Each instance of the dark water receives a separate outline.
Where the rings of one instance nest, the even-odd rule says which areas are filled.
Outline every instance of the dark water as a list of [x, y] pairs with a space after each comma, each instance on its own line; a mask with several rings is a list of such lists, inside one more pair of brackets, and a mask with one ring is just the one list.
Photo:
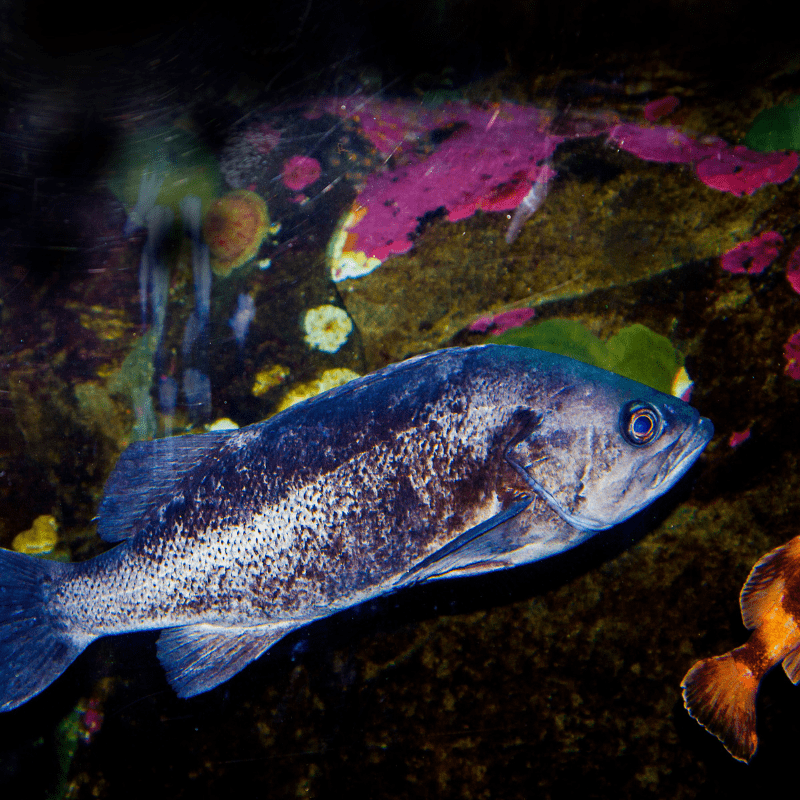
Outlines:
[[[0, 546], [48, 514], [59, 528], [53, 557], [79, 561], [103, 551], [92, 522], [104, 482], [124, 446], [134, 439], [196, 431], [223, 417], [242, 425], [266, 418], [289, 398], [434, 348], [491, 341], [493, 331], [469, 330], [476, 319], [534, 307], [536, 318], [576, 320], [604, 341], [637, 322], [669, 340], [694, 383], [691, 401], [718, 431], [699, 464], [669, 496], [626, 525], [556, 559], [506, 573], [419, 589], [346, 612], [292, 635], [226, 685], [188, 701], [175, 698], [155, 657], [155, 633], [96, 642], [49, 690], [0, 720], [0, 785], [4, 797], [272, 797], [734, 797], [784, 782], [800, 739], [800, 693], [779, 669], [766, 678], [759, 696], [759, 751], [749, 767], [736, 762], [684, 712], [679, 681], [697, 659], [722, 653], [747, 639], [738, 610], [738, 592], [757, 558], [798, 534], [798, 390], [784, 351], [800, 324], [800, 299], [785, 276], [800, 239], [798, 174], [738, 196], [700, 181], [695, 163], [641, 158], [609, 140], [610, 121], [645, 125], [644, 106], [673, 95], [679, 107], [656, 124], [738, 145], [757, 113], [800, 94], [800, 54], [791, 41], [795, 24], [774, 4], [584, 4], [408, 3], [299, 2], [255, 10], [184, 4], [102, 8], [89, 18], [60, 3], [9, 4], [3, 9], [3, 108], [0, 160]], [[368, 177], [434, 160], [464, 133], [464, 119], [420, 127], [420, 118], [458, 103], [504, 126], [511, 104], [544, 110], [551, 135], [568, 135], [552, 155], [553, 178], [544, 204], [510, 246], [504, 241], [511, 211], [480, 211], [450, 223], [441, 208], [421, 206], [411, 248], [362, 277], [333, 282], [326, 248]], [[178, 203], [188, 194], [200, 195], [202, 220], [215, 198], [240, 187], [263, 197], [272, 225], [246, 264], [214, 273], [207, 296], [197, 275], [190, 220]], [[129, 222], [143, 173], [172, 181], [172, 224], [158, 242]], [[768, 230], [784, 240], [767, 268], [738, 274], [723, 270], [720, 255]], [[396, 148], [378, 148], [363, 118], [320, 105], [333, 96], [402, 123]], [[317, 162], [316, 178], [301, 188], [283, 170], [297, 155]], [[329, 341], [308, 330], [307, 312], [326, 307]]]

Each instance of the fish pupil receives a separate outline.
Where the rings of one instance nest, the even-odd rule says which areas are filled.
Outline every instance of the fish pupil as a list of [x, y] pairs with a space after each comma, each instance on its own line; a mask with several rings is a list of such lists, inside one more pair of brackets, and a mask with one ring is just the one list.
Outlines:
[[621, 428], [626, 439], [632, 444], [639, 446], [649, 444], [660, 434], [660, 417], [657, 411], [648, 405], [633, 403], [624, 408]]

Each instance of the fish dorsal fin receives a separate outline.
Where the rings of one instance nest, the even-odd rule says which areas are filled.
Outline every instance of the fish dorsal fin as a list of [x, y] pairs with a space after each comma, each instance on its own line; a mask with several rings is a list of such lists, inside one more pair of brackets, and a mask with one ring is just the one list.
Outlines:
[[783, 600], [785, 581], [797, 567], [800, 556], [800, 536], [767, 554], [759, 560], [753, 568], [740, 594], [740, 605], [744, 624], [749, 630], [758, 627], [772, 609]]
[[175, 486], [185, 473], [211, 451], [225, 443], [236, 430], [167, 438], [131, 444], [121, 455], [104, 488], [104, 495], [98, 510], [98, 534], [106, 541], [117, 542], [128, 538], [138, 531], [137, 525], [150, 510], [161, 505], [173, 494]]
[[508, 544], [503, 542], [503, 536], [509, 523], [527, 508], [533, 499], [531, 495], [526, 495], [504, 510], [482, 523], [462, 533], [447, 544], [427, 557], [401, 577], [396, 586], [404, 586], [428, 580], [471, 574], [478, 574], [507, 566], [502, 557], [508, 549]]
[[180, 697], [190, 697], [209, 690], [228, 680], [261, 655], [284, 635], [301, 624], [292, 622], [280, 625], [264, 625], [247, 627], [214, 625], [204, 623], [163, 630], [157, 643], [157, 652], [170, 684]]

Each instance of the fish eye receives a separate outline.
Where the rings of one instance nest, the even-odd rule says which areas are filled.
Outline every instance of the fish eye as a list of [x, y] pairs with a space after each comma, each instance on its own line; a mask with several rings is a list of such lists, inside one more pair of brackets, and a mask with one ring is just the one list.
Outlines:
[[639, 401], [634, 401], [627, 404], [622, 410], [620, 421], [621, 432], [626, 440], [634, 446], [642, 446], [650, 444], [661, 435], [663, 428], [663, 419], [659, 411], [652, 405]]

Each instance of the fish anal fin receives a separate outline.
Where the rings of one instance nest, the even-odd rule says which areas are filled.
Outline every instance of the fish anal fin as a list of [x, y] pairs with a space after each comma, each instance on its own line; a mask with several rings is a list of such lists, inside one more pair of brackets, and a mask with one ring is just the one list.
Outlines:
[[753, 568], [740, 593], [740, 604], [743, 621], [746, 627], [751, 630], [759, 626], [776, 606], [782, 602], [786, 580], [800, 567], [800, 537], [797, 537], [786, 544], [773, 550], [761, 558]]
[[297, 623], [245, 627], [235, 626], [229, 627], [203, 623], [162, 630], [157, 645], [157, 652], [170, 684], [180, 697], [190, 697], [209, 690], [228, 680], [261, 655], [289, 631], [298, 627]]
[[106, 541], [117, 542], [128, 538], [137, 532], [137, 525], [149, 511], [160, 506], [172, 496], [175, 486], [185, 473], [213, 450], [223, 445], [237, 430], [167, 438], [131, 444], [121, 455], [104, 488], [104, 495], [98, 510], [98, 534]]
[[686, 710], [699, 724], [720, 740], [728, 752], [736, 759], [747, 762], [751, 759], [757, 747], [756, 718], [756, 696], [761, 676], [753, 673], [737, 655], [743, 648], [724, 655], [700, 661], [687, 673], [681, 684]]

